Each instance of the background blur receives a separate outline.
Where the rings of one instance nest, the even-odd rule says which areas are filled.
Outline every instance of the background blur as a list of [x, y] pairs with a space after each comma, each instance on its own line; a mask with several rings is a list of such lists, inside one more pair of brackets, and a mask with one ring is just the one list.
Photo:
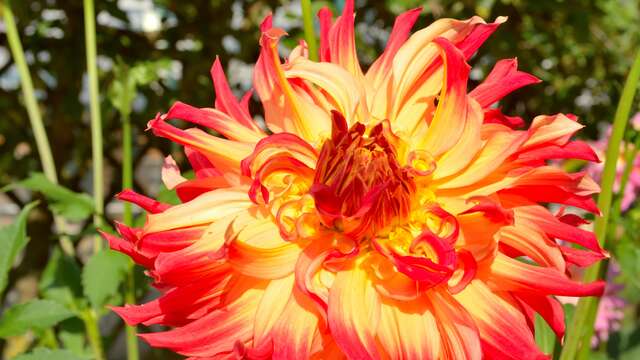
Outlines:
[[[163, 157], [173, 151], [170, 142], [145, 132], [146, 122], [178, 100], [200, 107], [213, 105], [214, 96], [208, 71], [216, 55], [220, 57], [234, 91], [241, 95], [251, 88], [251, 67], [258, 54], [258, 23], [271, 11], [274, 15], [274, 24], [290, 34], [280, 50], [283, 55], [302, 37], [300, 2], [220, 0], [102, 0], [96, 2], [98, 58], [102, 114], [104, 130], [106, 215], [110, 223], [121, 216], [121, 204], [111, 201], [121, 186], [121, 120], [114, 104], [118, 90], [117, 71], [125, 64], [141, 74], [133, 101], [131, 118], [134, 131], [135, 190], [151, 196], [171, 197], [161, 186], [160, 171]], [[423, 27], [440, 17], [466, 18], [477, 13], [488, 21], [502, 15], [510, 17], [471, 60], [473, 83], [484, 78], [497, 59], [518, 57], [520, 68], [542, 79], [542, 83], [518, 91], [501, 102], [506, 115], [519, 115], [529, 122], [536, 114], [575, 113], [586, 127], [581, 136], [596, 140], [612, 120], [625, 76], [629, 69], [640, 38], [640, 2], [636, 0], [492, 0], [464, 1], [428, 0], [357, 0], [356, 33], [361, 64], [368, 65], [383, 48], [396, 14], [419, 5], [424, 7], [423, 15], [414, 29]], [[91, 151], [82, 0], [24, 0], [13, 2], [13, 9], [49, 137], [61, 184], [77, 192], [92, 192]], [[25, 179], [32, 172], [41, 170], [33, 137], [23, 103], [18, 72], [8, 48], [4, 24], [0, 21], [0, 187]], [[625, 259], [618, 261], [623, 275], [612, 280], [627, 285], [619, 293], [622, 304], [613, 310], [623, 315], [611, 328], [609, 340], [597, 344], [603, 358], [640, 358], [640, 329], [635, 325], [637, 318], [639, 254], [634, 222], [640, 217], [633, 201], [620, 221], [619, 244], [625, 244]], [[55, 240], [52, 231], [52, 217], [44, 205], [29, 216], [28, 232], [31, 237], [24, 256], [10, 274], [7, 290], [0, 300], [0, 308], [35, 297], [38, 292], [38, 280], [54, 253]], [[126, 358], [122, 321], [106, 312], [100, 321], [109, 360]], [[22, 207], [40, 195], [18, 187], [0, 193], [0, 225], [11, 224]], [[82, 333], [82, 324], [72, 317], [58, 325], [57, 340], [81, 357], [87, 347], [80, 335], [73, 346], [66, 346], [70, 335]], [[38, 345], [34, 336], [27, 334], [0, 340], [0, 354], [7, 358]], [[90, 227], [88, 218], [73, 225], [79, 265], [87, 261], [85, 239]], [[322, 6], [332, 7], [335, 13], [341, 9], [342, 1], [313, 1], [314, 13]], [[168, 354], [142, 347], [143, 358], [172, 358]], [[151, 298], [154, 294], [143, 286], [138, 298]], [[252, 113], [260, 113], [254, 98]], [[120, 304], [123, 300], [115, 296], [111, 303]], [[177, 151], [174, 156], [180, 164], [183, 159]]]

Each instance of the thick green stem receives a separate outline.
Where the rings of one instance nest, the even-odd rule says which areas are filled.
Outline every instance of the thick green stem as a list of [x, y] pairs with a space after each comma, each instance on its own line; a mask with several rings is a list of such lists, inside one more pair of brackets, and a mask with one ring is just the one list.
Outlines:
[[104, 352], [103, 348], [101, 335], [99, 329], [97, 316], [94, 310], [90, 309], [85, 309], [87, 310], [83, 310], [80, 316], [83, 321], [85, 325], [85, 329], [88, 340], [94, 356], [93, 359], [98, 360], [104, 360], [105, 358]]
[[25, 60], [23, 47], [20, 41], [17, 29], [11, 7], [11, 0], [4, 0], [2, 4], [7, 36], [12, 55], [20, 76], [22, 91], [25, 105], [31, 124], [44, 173], [48, 180], [55, 183], [58, 181], [55, 164], [52, 155], [50, 146], [39, 108], [34, 93], [33, 83]]
[[[25, 60], [24, 51], [19, 36], [13, 13], [11, 7], [11, 0], [0, 1], [1, 10], [3, 14], [9, 46], [20, 76], [22, 91], [25, 105], [36, 142], [36, 146], [44, 173], [47, 179], [53, 183], [58, 183], [58, 179], [55, 165], [50, 145], [35, 95], [32, 79]], [[64, 235], [66, 227], [64, 219], [56, 216], [54, 219], [56, 227], [58, 233], [62, 234], [59, 238], [60, 244], [64, 252], [69, 255], [73, 256], [75, 250], [73, 245], [68, 236]]]
[[[137, 330], [136, 326], [131, 326], [127, 325], [126, 328], [127, 350], [127, 356], [128, 360], [137, 360], [139, 357], [139, 351], [137, 335]], [[131, 264], [130, 270], [127, 276], [127, 280], [125, 294], [125, 302], [128, 304], [136, 304], [135, 291], [135, 281], [134, 264]]]
[[[122, 117], [122, 185], [123, 189], [131, 189], [133, 185], [132, 134], [129, 112], [121, 113]], [[126, 326], [127, 350], [128, 360], [137, 360], [139, 357], [139, 352], [136, 326]], [[126, 303], [132, 304], [136, 303], [135, 294], [135, 287], [134, 264], [132, 264], [127, 275], [127, 281], [125, 291], [125, 299]], [[132, 226], [133, 220], [131, 204], [125, 201], [123, 211], [123, 221], [127, 226]]]
[[[90, 108], [92, 145], [93, 175], [93, 193], [95, 209], [94, 220], [94, 226], [101, 229], [104, 212], [103, 183], [103, 154], [102, 129], [99, 98], [98, 79], [96, 39], [95, 24], [95, 12], [93, 0], [84, 0], [84, 13], [85, 39], [87, 66], [87, 70], [89, 82]], [[99, 236], [95, 237], [94, 251], [98, 252], [102, 245], [102, 242]]]
[[[122, 189], [131, 189], [133, 186], [133, 174], [132, 151], [132, 132], [130, 120], [128, 114], [121, 114], [122, 118]], [[124, 202], [123, 207], [123, 221], [126, 225], [131, 226], [133, 222], [132, 209], [130, 202]]]
[[301, 0], [302, 13], [303, 17], [303, 23], [305, 40], [307, 43], [309, 54], [309, 58], [314, 61], [318, 61], [318, 55], [317, 44], [314, 27], [313, 16], [311, 6], [311, 0]]
[[[613, 187], [616, 176], [616, 164], [619, 156], [620, 146], [630, 114], [632, 103], [640, 78], [640, 51], [638, 51], [634, 63], [628, 76], [615, 114], [612, 132], [606, 153], [604, 170], [602, 175], [601, 192], [598, 198], [598, 206], [603, 214], [595, 220], [594, 231], [601, 245], [606, 248], [606, 242], [607, 226], [609, 218], [613, 193]], [[590, 340], [593, 333], [593, 328], [599, 301], [595, 296], [580, 299], [570, 325], [567, 329], [566, 342], [560, 358], [562, 360], [587, 359], [590, 351]], [[596, 280], [602, 273], [603, 266], [600, 261], [585, 271], [583, 281], [588, 282]]]

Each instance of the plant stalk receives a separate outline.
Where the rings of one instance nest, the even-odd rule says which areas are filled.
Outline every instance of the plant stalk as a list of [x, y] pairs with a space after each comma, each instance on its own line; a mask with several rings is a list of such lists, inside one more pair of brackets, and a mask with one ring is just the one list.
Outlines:
[[[633, 100], [640, 78], [640, 50], [639, 50], [625, 83], [621, 97], [616, 110], [612, 132], [606, 152], [605, 161], [601, 184], [601, 192], [598, 198], [598, 207], [603, 214], [595, 219], [594, 231], [599, 241], [600, 245], [606, 248], [607, 227], [610, 214], [613, 192], [613, 187], [616, 176], [616, 166], [619, 155], [621, 143], [629, 117]], [[565, 345], [560, 358], [562, 360], [586, 359], [589, 355], [590, 349], [590, 342], [599, 301], [598, 297], [586, 297], [580, 299], [570, 325], [567, 329], [567, 336]], [[584, 282], [592, 282], [602, 275], [607, 266], [599, 262], [586, 270], [583, 278]]]
[[[121, 113], [122, 119], [122, 183], [123, 189], [129, 189], [133, 188], [133, 175], [132, 132], [129, 112]], [[132, 326], [126, 325], [127, 353], [128, 360], [138, 360], [139, 356], [139, 352], [136, 326]], [[125, 302], [129, 304], [136, 304], [135, 293], [135, 275], [134, 271], [135, 265], [131, 263], [125, 287]], [[130, 203], [124, 201], [123, 216], [123, 221], [128, 227], [133, 225], [132, 207]]]
[[92, 309], [86, 309], [81, 312], [80, 316], [84, 323], [87, 336], [90, 346], [93, 352], [94, 358], [96, 360], [105, 360], [105, 356], [103, 348], [101, 335], [99, 329], [97, 317], [96, 312]]
[[[102, 128], [99, 99], [97, 59], [97, 53], [95, 23], [95, 9], [93, 0], [83, 0], [84, 8], [85, 44], [86, 48], [87, 70], [89, 82], [90, 108], [93, 170], [93, 194], [95, 210], [94, 219], [94, 226], [98, 229], [102, 227], [102, 220], [104, 215], [103, 154], [103, 149]], [[94, 252], [98, 252], [102, 246], [102, 242], [100, 237], [96, 235], [94, 246]]]
[[301, 4], [303, 19], [303, 24], [305, 40], [308, 46], [309, 58], [314, 61], [318, 61], [318, 56], [317, 43], [315, 34], [313, 16], [311, 6], [311, 0], [301, 0]]
[[[20, 76], [21, 87], [26, 108], [35, 139], [37, 150], [39, 155], [42, 168], [47, 179], [53, 183], [58, 185], [58, 180], [56, 168], [47, 134], [35, 95], [32, 79], [25, 60], [24, 51], [20, 40], [11, 5], [11, 0], [0, 1], [1, 9], [4, 17], [4, 21], [9, 45], [12, 55]], [[66, 224], [63, 218], [54, 215], [54, 220], [59, 237], [61, 247], [66, 254], [70, 256], [74, 256], [75, 249], [69, 237], [64, 234], [66, 230]]]

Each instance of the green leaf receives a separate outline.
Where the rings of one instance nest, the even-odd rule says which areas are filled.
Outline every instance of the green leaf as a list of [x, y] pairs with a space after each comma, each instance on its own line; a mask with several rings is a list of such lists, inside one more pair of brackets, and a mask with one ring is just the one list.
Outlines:
[[124, 279], [130, 266], [130, 260], [125, 255], [111, 250], [102, 250], [91, 257], [85, 266], [82, 272], [82, 282], [85, 294], [88, 298], [94, 308], [100, 308], [104, 306], [112, 295], [116, 294], [120, 285]]
[[0, 321], [0, 338], [20, 335], [30, 329], [41, 330], [48, 328], [55, 325], [61, 321], [74, 316], [72, 312], [62, 305], [56, 302], [48, 300], [40, 300], [36, 299], [22, 304], [15, 305], [4, 312]]
[[555, 334], [553, 331], [543, 318], [539, 314], [535, 314], [535, 338], [536, 342], [541, 350], [546, 354], [553, 354], [555, 343]]
[[56, 301], [66, 306], [73, 306], [75, 299], [82, 296], [81, 271], [74, 259], [67, 256], [56, 246], [42, 274], [39, 284], [39, 290], [44, 298]]
[[29, 239], [26, 233], [27, 218], [29, 213], [37, 204], [37, 202], [33, 202], [28, 204], [23, 208], [13, 224], [4, 227], [0, 229], [0, 293], [1, 295], [7, 284], [8, 273], [14, 264], [15, 258], [25, 246]]
[[85, 336], [85, 326], [79, 318], [70, 318], [60, 323], [59, 326], [58, 336], [64, 348], [79, 356], [86, 357], [90, 357], [91, 351], [86, 345]]
[[88, 358], [79, 356], [68, 350], [62, 349], [58, 349], [36, 348], [32, 352], [25, 354], [20, 355], [12, 359], [15, 360], [84, 360]]
[[94, 207], [92, 199], [87, 194], [74, 192], [60, 185], [52, 183], [41, 173], [32, 173], [29, 178], [6, 187], [2, 190], [12, 189], [18, 187], [23, 187], [33, 191], [41, 192], [47, 199], [49, 207], [53, 213], [61, 216], [70, 220], [77, 221], [85, 219], [92, 215]]

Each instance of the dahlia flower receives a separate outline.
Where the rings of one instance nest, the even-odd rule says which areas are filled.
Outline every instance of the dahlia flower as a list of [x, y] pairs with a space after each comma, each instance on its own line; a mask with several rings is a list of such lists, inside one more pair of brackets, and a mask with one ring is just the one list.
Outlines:
[[[585, 284], [569, 279], [567, 264], [586, 266], [606, 256], [592, 233], [578, 227], [584, 221], [574, 214], [552, 213], [542, 204], [553, 203], [599, 212], [590, 196], [600, 190], [586, 173], [569, 174], [546, 163], [551, 159], [574, 158], [596, 161], [597, 157], [587, 144], [570, 139], [581, 126], [573, 115], [536, 116], [527, 130], [517, 130], [523, 120], [503, 114], [494, 104], [510, 92], [539, 80], [517, 69], [516, 59], [500, 60], [482, 83], [468, 93], [469, 58], [506, 18], [488, 24], [476, 16], [466, 20], [442, 19], [410, 35], [421, 9], [412, 10], [398, 16], [383, 54], [364, 73], [355, 50], [353, 1], [346, 1], [343, 13], [334, 21], [328, 8], [319, 12], [321, 30], [319, 62], [311, 61], [304, 41], [282, 62], [277, 50], [284, 31], [272, 26], [270, 16], [261, 24], [260, 53], [254, 72], [254, 87], [263, 105], [267, 131], [258, 126], [247, 107], [251, 92], [239, 100], [233, 97], [218, 59], [211, 69], [216, 97], [215, 108], [197, 108], [179, 102], [147, 124], [153, 133], [182, 145], [196, 177], [186, 180], [170, 158], [162, 173], [167, 186], [174, 188], [183, 203], [172, 207], [127, 190], [118, 197], [139, 205], [150, 213], [142, 229], [116, 224], [120, 237], [106, 235], [112, 246], [146, 268], [163, 295], [147, 303], [114, 308], [128, 324], [163, 324], [173, 329], [140, 335], [153, 346], [167, 348], [191, 358], [362, 359], [524, 359], [545, 357], [533, 341], [533, 316], [539, 312], [561, 339], [565, 329], [562, 307], [553, 295], [586, 296], [602, 294], [603, 282]], [[223, 139], [196, 127], [183, 130], [168, 123], [176, 118], [222, 134]], [[560, 239], [579, 247], [559, 245]]]

